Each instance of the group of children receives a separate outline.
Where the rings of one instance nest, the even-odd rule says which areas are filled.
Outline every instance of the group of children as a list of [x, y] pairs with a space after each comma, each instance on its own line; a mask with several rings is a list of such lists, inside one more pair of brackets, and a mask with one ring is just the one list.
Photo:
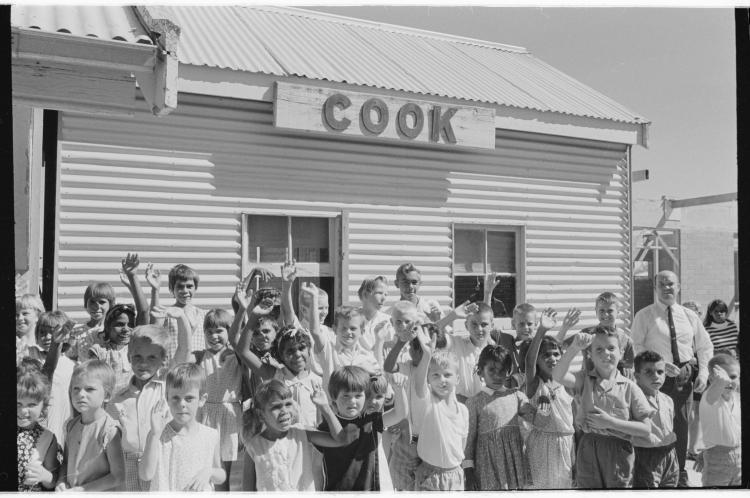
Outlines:
[[[268, 276], [262, 270], [241, 281], [231, 299], [234, 314], [222, 309], [202, 310], [191, 304], [199, 283], [199, 274], [184, 264], [170, 270], [167, 284], [176, 301], [169, 308], [159, 304], [160, 273], [149, 264], [144, 275], [151, 289], [150, 306], [140, 286], [137, 254], [122, 260], [122, 279], [136, 305], [116, 304], [114, 289], [107, 283], [90, 283], [83, 296], [90, 321], [78, 326], [59, 311], [46, 311], [37, 296], [23, 295], [16, 302], [18, 490], [135, 491], [227, 490], [232, 465], [244, 450], [243, 491], [500, 490], [676, 486], [672, 400], [658, 390], [675, 368], [652, 351], [633, 356], [629, 336], [615, 325], [619, 306], [613, 293], [602, 293], [595, 302], [599, 324], [566, 337], [581, 313], [571, 308], [554, 336], [547, 333], [558, 325], [554, 310], [539, 312], [527, 303], [514, 307], [511, 333], [497, 330], [488, 302], [465, 303], [445, 314], [436, 303], [418, 296], [421, 274], [411, 263], [398, 268], [395, 282], [402, 297], [386, 312], [388, 281], [383, 275], [364, 281], [359, 290], [360, 305], [335, 308], [332, 329], [323, 324], [328, 314], [328, 295], [312, 283], [301, 283], [296, 314], [291, 291], [297, 275], [293, 260], [281, 267], [281, 290], [251, 284]], [[738, 362], [732, 355], [718, 354], [710, 361], [710, 384], [700, 403], [700, 419], [711, 423], [704, 431], [704, 484], [737, 463], [739, 455], [711, 449], [732, 444], [740, 448]], [[469, 335], [454, 333], [452, 325], [462, 319]], [[584, 353], [580, 372], [570, 368], [579, 351]], [[485, 296], [491, 297], [495, 277], [485, 279]]]

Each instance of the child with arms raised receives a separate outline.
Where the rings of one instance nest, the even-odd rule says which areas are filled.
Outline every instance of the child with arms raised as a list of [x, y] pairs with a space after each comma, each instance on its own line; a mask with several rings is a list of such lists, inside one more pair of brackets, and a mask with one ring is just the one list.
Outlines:
[[672, 399], [660, 391], [669, 369], [672, 376], [679, 375], [679, 369], [670, 364], [668, 366], [660, 355], [652, 351], [643, 351], [634, 358], [635, 379], [653, 410], [650, 420], [651, 428], [649, 437], [633, 437], [632, 441], [635, 449], [634, 487], [650, 489], [657, 488], [677, 488], [679, 477], [679, 465], [675, 448], [676, 436], [673, 430], [674, 408]]
[[151, 481], [150, 491], [212, 491], [213, 485], [222, 483], [227, 477], [221, 465], [219, 438], [218, 431], [199, 423], [196, 417], [198, 409], [206, 402], [206, 376], [201, 367], [193, 363], [181, 363], [170, 369], [166, 377], [166, 402], [160, 399], [151, 411], [150, 426], [142, 461], [139, 467], [139, 477], [144, 481]]
[[243, 423], [244, 438], [247, 453], [251, 456], [256, 468], [257, 482], [257, 491], [312, 491], [321, 490], [322, 486], [316, 476], [313, 444], [322, 447], [337, 447], [344, 446], [352, 442], [358, 431], [351, 430], [347, 433], [343, 431], [341, 425], [331, 409], [324, 391], [318, 387], [310, 396], [329, 426], [329, 433], [302, 427], [297, 424], [298, 414], [298, 407], [293, 398], [291, 390], [280, 380], [272, 379], [261, 384], [256, 392], [250, 409], [245, 415]]
[[732, 355], [721, 353], [716, 355], [709, 361], [708, 368], [710, 372], [709, 384], [700, 401], [700, 421], [705, 448], [699, 458], [703, 462], [702, 477], [703, 487], [716, 486], [740, 486], [742, 482], [741, 409], [739, 386], [740, 365]]
[[[576, 488], [623, 488], [632, 486], [634, 459], [634, 454], [631, 437], [648, 437], [650, 432], [649, 418], [653, 410], [638, 386], [618, 372], [617, 367], [622, 355], [618, 334], [615, 329], [599, 326], [594, 329], [594, 334], [578, 333], [558, 364], [553, 370], [553, 379], [566, 387], [573, 389], [578, 402], [578, 409], [575, 416], [575, 423], [583, 432], [576, 453]], [[591, 348], [592, 369], [585, 368], [574, 375], [568, 371], [574, 356], [587, 347]]]
[[[108, 413], [118, 421], [123, 432], [122, 441], [123, 454], [125, 462], [125, 491], [131, 492], [148, 491], [151, 483], [139, 479], [139, 469], [146, 444], [151, 414], [158, 402], [166, 400], [165, 383], [168, 363], [166, 353], [170, 339], [167, 329], [154, 325], [146, 325], [135, 328], [127, 348], [129, 361], [132, 367], [133, 374], [127, 386], [117, 392], [108, 405]], [[189, 339], [187, 327], [181, 327], [182, 336], [174, 356], [170, 361], [170, 366], [187, 360]]]
[[116, 422], [105, 410], [104, 405], [112, 398], [115, 382], [115, 374], [108, 364], [99, 360], [88, 360], [76, 367], [71, 380], [70, 391], [71, 404], [78, 414], [68, 421], [62, 466], [56, 491], [97, 491], [120, 490], [124, 480], [124, 465], [121, 441], [121, 434]]
[[[555, 313], [551, 310], [545, 310], [541, 317], [538, 329], [533, 339], [522, 344], [521, 353], [525, 361], [526, 387], [526, 394], [534, 408], [533, 427], [526, 440], [526, 455], [531, 471], [532, 478], [531, 489], [568, 489], [572, 487], [572, 470], [575, 456], [573, 415], [572, 408], [573, 399], [564, 386], [554, 380], [552, 374], [562, 355], [561, 347], [557, 339], [546, 334], [555, 324]], [[574, 325], [579, 318], [575, 310], [570, 310], [564, 320], [562, 328], [566, 329]]]
[[448, 348], [455, 354], [458, 361], [458, 371], [459, 375], [456, 388], [456, 396], [462, 403], [482, 390], [482, 382], [475, 369], [479, 355], [486, 346], [496, 344], [491, 337], [494, 326], [492, 309], [484, 303], [478, 303], [476, 312], [472, 313], [466, 318], [465, 325], [469, 333], [468, 337], [459, 336], [453, 337], [449, 343]]
[[54, 434], [39, 424], [40, 419], [44, 418], [49, 398], [50, 386], [48, 379], [36, 366], [31, 367], [23, 365], [17, 369], [17, 437], [18, 491], [35, 491], [50, 490], [55, 487], [62, 457], [61, 449]]

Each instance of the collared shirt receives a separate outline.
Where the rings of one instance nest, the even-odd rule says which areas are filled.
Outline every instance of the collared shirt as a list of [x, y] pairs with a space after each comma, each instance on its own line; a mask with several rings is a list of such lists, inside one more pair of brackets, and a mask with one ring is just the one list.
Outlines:
[[[657, 300], [654, 304], [648, 306], [638, 311], [634, 319], [631, 332], [635, 354], [648, 350], [658, 353], [666, 360], [677, 365], [677, 360], [672, 358], [670, 332], [666, 305]], [[705, 380], [708, 376], [708, 362], [713, 355], [713, 346], [709, 336], [699, 318], [694, 312], [678, 304], [674, 304], [671, 308], [675, 327], [678, 350], [682, 362], [689, 361], [694, 355], [698, 358], [699, 375]]]
[[602, 379], [595, 370], [581, 370], [576, 374], [575, 393], [580, 409], [576, 413], [575, 424], [585, 432], [618, 437], [627, 440], [631, 439], [630, 435], [611, 429], [598, 429], [590, 427], [586, 421], [586, 416], [595, 406], [611, 416], [624, 421], [642, 421], [651, 415], [654, 410], [648, 402], [641, 389], [632, 381], [616, 371], [613, 379]]
[[458, 373], [459, 377], [456, 389], [456, 394], [464, 396], [468, 398], [473, 396], [479, 392], [484, 385], [482, 381], [475, 372], [477, 361], [482, 350], [487, 345], [495, 345], [494, 341], [490, 338], [486, 344], [477, 347], [472, 343], [469, 336], [454, 336], [450, 342], [448, 349], [454, 352], [458, 361]]
[[322, 389], [323, 385], [320, 376], [310, 371], [302, 371], [299, 375], [295, 375], [284, 366], [276, 370], [274, 378], [283, 382], [292, 392], [292, 396], [299, 406], [299, 423], [306, 428], [315, 428], [320, 422], [317, 407], [312, 401], [311, 396], [316, 389]]
[[648, 438], [638, 437], [632, 437], [632, 444], [637, 447], [647, 448], [660, 447], [669, 445], [676, 441], [676, 435], [673, 430], [674, 408], [672, 399], [667, 395], [657, 390], [653, 396], [645, 395], [648, 402], [654, 411], [650, 417], [651, 425], [651, 431]]
[[326, 340], [324, 335], [324, 349], [319, 353], [317, 353], [319, 362], [323, 370], [323, 383], [327, 386], [333, 371], [343, 366], [359, 366], [371, 373], [381, 372], [381, 368], [372, 352], [362, 347], [357, 341], [351, 349], [344, 349], [329, 339]]
[[723, 446], [734, 448], [741, 444], [741, 413], [740, 392], [734, 391], [728, 401], [721, 397], [712, 406], [708, 402], [704, 393], [699, 406], [699, 416], [704, 445], [706, 449], [716, 446]]
[[150, 417], [153, 408], [160, 399], [166, 399], [166, 388], [165, 383], [167, 368], [162, 368], [140, 389], [136, 387], [134, 376], [128, 385], [117, 392], [107, 406], [107, 411], [113, 419], [118, 420], [123, 430], [122, 445], [123, 451], [127, 453], [140, 453], [144, 451], [147, 436], [150, 429]]

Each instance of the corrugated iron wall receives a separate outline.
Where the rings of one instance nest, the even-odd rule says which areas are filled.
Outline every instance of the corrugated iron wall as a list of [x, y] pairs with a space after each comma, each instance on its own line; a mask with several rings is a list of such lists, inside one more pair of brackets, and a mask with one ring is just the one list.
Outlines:
[[[162, 300], [169, 303], [165, 272], [180, 261], [195, 267], [202, 277], [195, 302], [202, 307], [227, 306], [241, 269], [241, 216], [242, 212], [339, 215], [346, 211], [343, 300], [356, 301], [356, 291], [363, 277], [384, 274], [392, 281], [397, 265], [410, 260], [423, 271], [422, 295], [438, 299], [446, 307], [452, 303], [451, 223], [476, 223], [524, 226], [526, 300], [539, 307], [565, 308], [575, 305], [584, 310], [584, 321], [594, 322], [593, 299], [602, 290], [614, 290], [629, 301], [630, 291], [626, 147], [622, 145], [498, 130], [494, 152], [324, 136], [273, 129], [271, 103], [182, 95], [178, 110], [160, 119], [143, 112], [132, 118], [62, 113], [58, 306], [75, 318], [84, 318], [82, 294], [89, 280], [102, 280], [117, 284], [119, 261], [128, 251], [139, 251], [142, 261], [151, 261], [163, 271]], [[124, 288], [118, 284], [118, 299], [129, 299]], [[397, 299], [397, 289], [392, 285], [389, 301]]]

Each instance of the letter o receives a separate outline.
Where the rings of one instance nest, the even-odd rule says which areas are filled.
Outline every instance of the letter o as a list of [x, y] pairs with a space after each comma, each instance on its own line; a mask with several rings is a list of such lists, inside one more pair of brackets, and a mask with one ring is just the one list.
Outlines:
[[[407, 103], [398, 110], [397, 117], [397, 124], [398, 130], [405, 138], [413, 139], [417, 137], [422, 131], [424, 124], [424, 114], [421, 108], [417, 104], [411, 103]], [[407, 117], [411, 113], [414, 117], [414, 126], [409, 128], [407, 121]]]
[[[388, 108], [383, 100], [376, 98], [370, 98], [362, 104], [360, 115], [360, 120], [363, 127], [369, 132], [375, 135], [378, 135], [384, 131], [387, 126], [389, 117]], [[371, 112], [373, 109], [377, 111], [379, 116], [378, 122], [374, 123], [371, 118]]]
[[330, 96], [325, 102], [323, 106], [323, 119], [325, 124], [333, 130], [340, 131], [347, 129], [351, 122], [348, 118], [336, 119], [334, 111], [337, 106], [343, 110], [351, 106], [351, 102], [349, 98], [344, 95], [336, 93]]

